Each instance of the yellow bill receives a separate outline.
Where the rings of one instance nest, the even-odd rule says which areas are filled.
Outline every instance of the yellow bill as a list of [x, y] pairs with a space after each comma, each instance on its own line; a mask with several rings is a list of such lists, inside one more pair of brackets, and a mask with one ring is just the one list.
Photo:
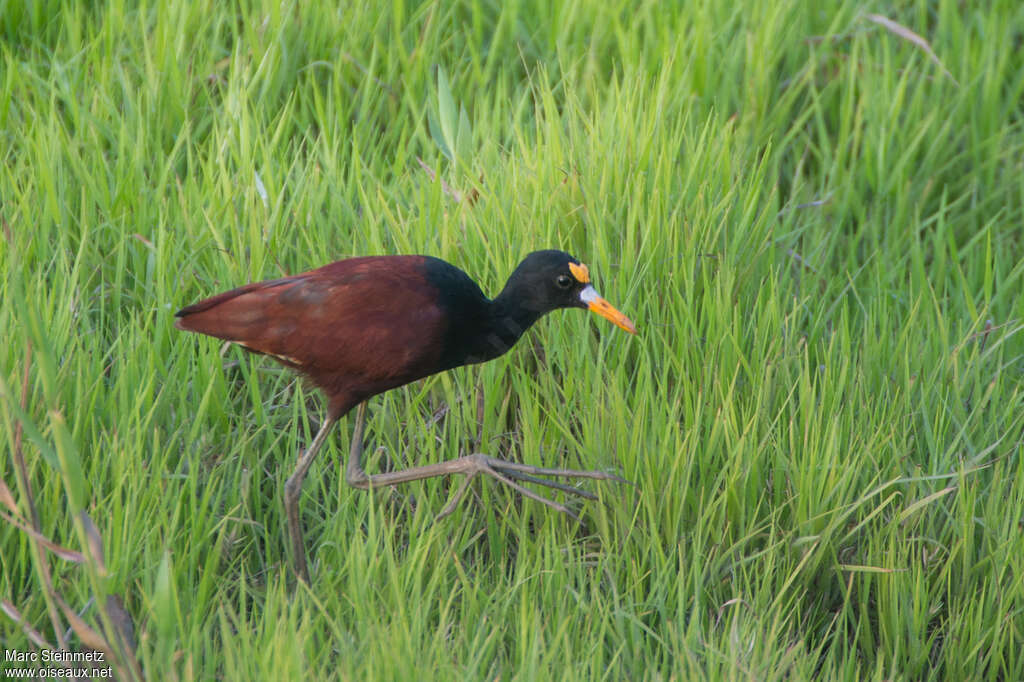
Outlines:
[[633, 334], [637, 333], [636, 328], [631, 320], [600, 296], [592, 286], [588, 285], [580, 292], [580, 300], [585, 303], [590, 310], [607, 319], [622, 329]]

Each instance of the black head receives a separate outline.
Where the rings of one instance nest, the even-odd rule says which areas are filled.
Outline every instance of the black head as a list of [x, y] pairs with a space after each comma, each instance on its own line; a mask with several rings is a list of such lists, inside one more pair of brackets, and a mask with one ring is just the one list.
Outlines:
[[513, 272], [499, 298], [539, 317], [555, 309], [573, 307], [589, 309], [605, 317], [630, 333], [635, 333], [635, 328], [628, 318], [614, 308], [599, 296], [591, 283], [588, 268], [567, 253], [557, 250], [544, 250], [530, 253]]

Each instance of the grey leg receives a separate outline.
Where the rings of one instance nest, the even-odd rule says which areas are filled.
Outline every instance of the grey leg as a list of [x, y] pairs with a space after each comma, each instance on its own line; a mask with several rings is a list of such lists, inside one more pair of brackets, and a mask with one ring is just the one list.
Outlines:
[[[309, 576], [306, 559], [302, 528], [299, 516], [298, 504], [303, 482], [309, 468], [326, 439], [337, 419], [328, 416], [311, 444], [300, 456], [293, 472], [286, 482], [284, 489], [284, 500], [288, 525], [288, 530], [291, 541], [296, 573], [304, 582], [309, 583]], [[364, 408], [360, 406], [360, 417]]]
[[441, 476], [460, 474], [467, 476], [452, 499], [442, 510], [437, 518], [443, 518], [453, 511], [466, 493], [469, 482], [479, 474], [487, 475], [514, 489], [524, 496], [578, 519], [576, 515], [565, 506], [532, 491], [515, 482], [517, 480], [542, 486], [591, 499], [597, 499], [593, 494], [558, 482], [537, 478], [541, 476], [606, 480], [629, 483], [624, 479], [607, 472], [535, 467], [478, 454], [472, 454], [436, 464], [413, 467], [401, 471], [367, 475], [361, 465], [363, 446], [362, 440], [365, 417], [365, 402], [358, 408], [347, 468], [346, 479], [350, 485], [359, 489], [368, 489], [395, 485], [406, 482]]

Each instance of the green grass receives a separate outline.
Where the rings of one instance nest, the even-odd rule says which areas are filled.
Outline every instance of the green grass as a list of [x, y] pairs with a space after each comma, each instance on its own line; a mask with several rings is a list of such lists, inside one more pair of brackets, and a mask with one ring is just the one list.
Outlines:
[[[798, 3], [510, 2], [392, 4], [242, 3], [0, 3], [0, 426], [5, 453], [0, 459], [0, 598], [25, 621], [0, 616], [4, 650], [32, 650], [29, 634], [79, 650], [90, 635], [113, 640], [117, 611], [96, 608], [114, 594], [134, 624], [138, 668], [149, 679], [1024, 679], [1024, 6], [1015, 0]], [[505, 358], [410, 385], [371, 401], [367, 469], [440, 461], [477, 448], [530, 463], [616, 470], [639, 487], [596, 485], [601, 502], [579, 504], [582, 526], [484, 481], [450, 519], [432, 522], [454, 489], [436, 479], [369, 494], [347, 488], [340, 465], [352, 424], [346, 419], [308, 478], [302, 503], [314, 583], [298, 586], [288, 565], [281, 486], [321, 416], [319, 395], [272, 363], [173, 329], [173, 310], [227, 288], [359, 254], [426, 253], [450, 260], [495, 294], [523, 254], [555, 246], [587, 262], [602, 294], [637, 322], [637, 338], [579, 311], [550, 314]], [[42, 537], [85, 555], [83, 564], [60, 559], [11, 522], [29, 525], [35, 508]], [[869, 18], [877, 13], [924, 38], [941, 65], [911, 40]], [[62, 600], [84, 619], [68, 638]], [[480, 198], [457, 203], [445, 187]]]

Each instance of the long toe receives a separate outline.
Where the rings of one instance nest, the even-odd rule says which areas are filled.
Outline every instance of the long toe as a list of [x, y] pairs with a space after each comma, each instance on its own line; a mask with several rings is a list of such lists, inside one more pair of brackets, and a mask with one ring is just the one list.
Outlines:
[[491, 470], [484, 472], [517, 491], [523, 496], [541, 503], [555, 510], [563, 513], [578, 521], [580, 520], [577, 514], [576, 514], [567, 507], [555, 501], [540, 495], [520, 485], [504, 474], [491, 468]]
[[614, 474], [597, 470], [582, 470], [538, 467], [494, 458], [487, 458], [487, 464], [492, 468], [506, 472], [514, 471], [535, 476], [551, 476], [573, 478], [584, 478], [598, 480], [610, 480], [622, 483], [632, 483]]
[[465, 495], [469, 486], [476, 474], [465, 476], [457, 491], [452, 499], [438, 514], [433, 521], [437, 522], [451, 514], [457, 507], [460, 502]]
[[[432, 469], [430, 475], [442, 475], [461, 474], [466, 476], [452, 498], [435, 518], [435, 522], [451, 514], [465, 496], [472, 479], [481, 474], [495, 479], [526, 497], [567, 515], [578, 521], [579, 516], [563, 504], [535, 492], [523, 486], [520, 482], [544, 487], [591, 500], [599, 499], [596, 494], [568, 484], [540, 477], [577, 478], [595, 480], [611, 480], [625, 483], [629, 482], [613, 474], [601, 471], [546, 468], [512, 462], [488, 456], [481, 453], [473, 453], [436, 466], [436, 471]], [[424, 478], [423, 471], [414, 471], [415, 478]], [[414, 480], [413, 476], [407, 476], [401, 480]]]
[[508, 477], [516, 480], [535, 484], [558, 490], [592, 500], [598, 500], [597, 495], [588, 491], [565, 484], [550, 480], [539, 478], [521, 473], [511, 470], [503, 470], [502, 473]]

